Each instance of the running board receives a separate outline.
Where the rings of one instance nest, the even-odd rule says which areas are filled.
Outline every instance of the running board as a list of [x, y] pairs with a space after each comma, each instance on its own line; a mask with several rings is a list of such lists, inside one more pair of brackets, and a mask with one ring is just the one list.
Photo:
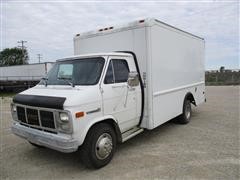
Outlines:
[[140, 133], [143, 132], [144, 129], [136, 127], [133, 128], [127, 131], [122, 134], [122, 142], [124, 142]]

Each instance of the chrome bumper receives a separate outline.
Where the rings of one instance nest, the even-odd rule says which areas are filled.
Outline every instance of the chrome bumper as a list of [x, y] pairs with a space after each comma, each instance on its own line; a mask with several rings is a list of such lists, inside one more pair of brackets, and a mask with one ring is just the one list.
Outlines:
[[11, 129], [14, 134], [23, 138], [33, 143], [43, 146], [62, 152], [68, 153], [76, 151], [78, 149], [78, 145], [77, 141], [71, 138], [66, 137], [62, 137], [58, 135], [49, 133], [47, 132], [41, 131], [21, 125], [18, 123], [13, 123], [12, 127]]

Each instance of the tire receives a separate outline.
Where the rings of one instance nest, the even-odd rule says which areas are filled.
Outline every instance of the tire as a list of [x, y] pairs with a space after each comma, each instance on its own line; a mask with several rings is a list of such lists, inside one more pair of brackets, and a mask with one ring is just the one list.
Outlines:
[[40, 148], [45, 148], [43, 146], [33, 143], [29, 141], [29, 143], [35, 147]]
[[116, 135], [112, 127], [108, 124], [104, 123], [100, 123], [92, 127], [89, 131], [82, 146], [79, 151], [81, 160], [85, 166], [89, 168], [93, 168], [97, 169], [102, 167], [108, 164], [111, 160], [114, 154], [116, 147]]
[[191, 103], [190, 100], [186, 99], [184, 102], [183, 107], [183, 112], [180, 116], [177, 121], [179, 124], [185, 124], [189, 123], [192, 115]]

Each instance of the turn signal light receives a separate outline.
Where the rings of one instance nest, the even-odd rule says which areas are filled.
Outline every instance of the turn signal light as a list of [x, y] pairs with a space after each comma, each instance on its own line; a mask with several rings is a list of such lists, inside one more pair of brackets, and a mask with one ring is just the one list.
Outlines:
[[77, 112], [75, 115], [76, 118], [79, 118], [84, 116], [84, 112]]

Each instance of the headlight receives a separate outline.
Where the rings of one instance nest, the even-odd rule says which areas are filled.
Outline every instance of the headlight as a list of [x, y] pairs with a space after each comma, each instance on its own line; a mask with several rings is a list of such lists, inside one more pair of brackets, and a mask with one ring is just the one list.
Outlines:
[[67, 133], [72, 133], [72, 126], [70, 114], [66, 112], [59, 112], [59, 120], [57, 121], [58, 123], [58, 127], [60, 132]]
[[13, 112], [16, 112], [17, 110], [15, 103], [14, 105], [13, 103], [11, 107]]
[[60, 120], [64, 122], [68, 122], [69, 121], [69, 117], [67, 113], [63, 112], [60, 112], [59, 115]]

